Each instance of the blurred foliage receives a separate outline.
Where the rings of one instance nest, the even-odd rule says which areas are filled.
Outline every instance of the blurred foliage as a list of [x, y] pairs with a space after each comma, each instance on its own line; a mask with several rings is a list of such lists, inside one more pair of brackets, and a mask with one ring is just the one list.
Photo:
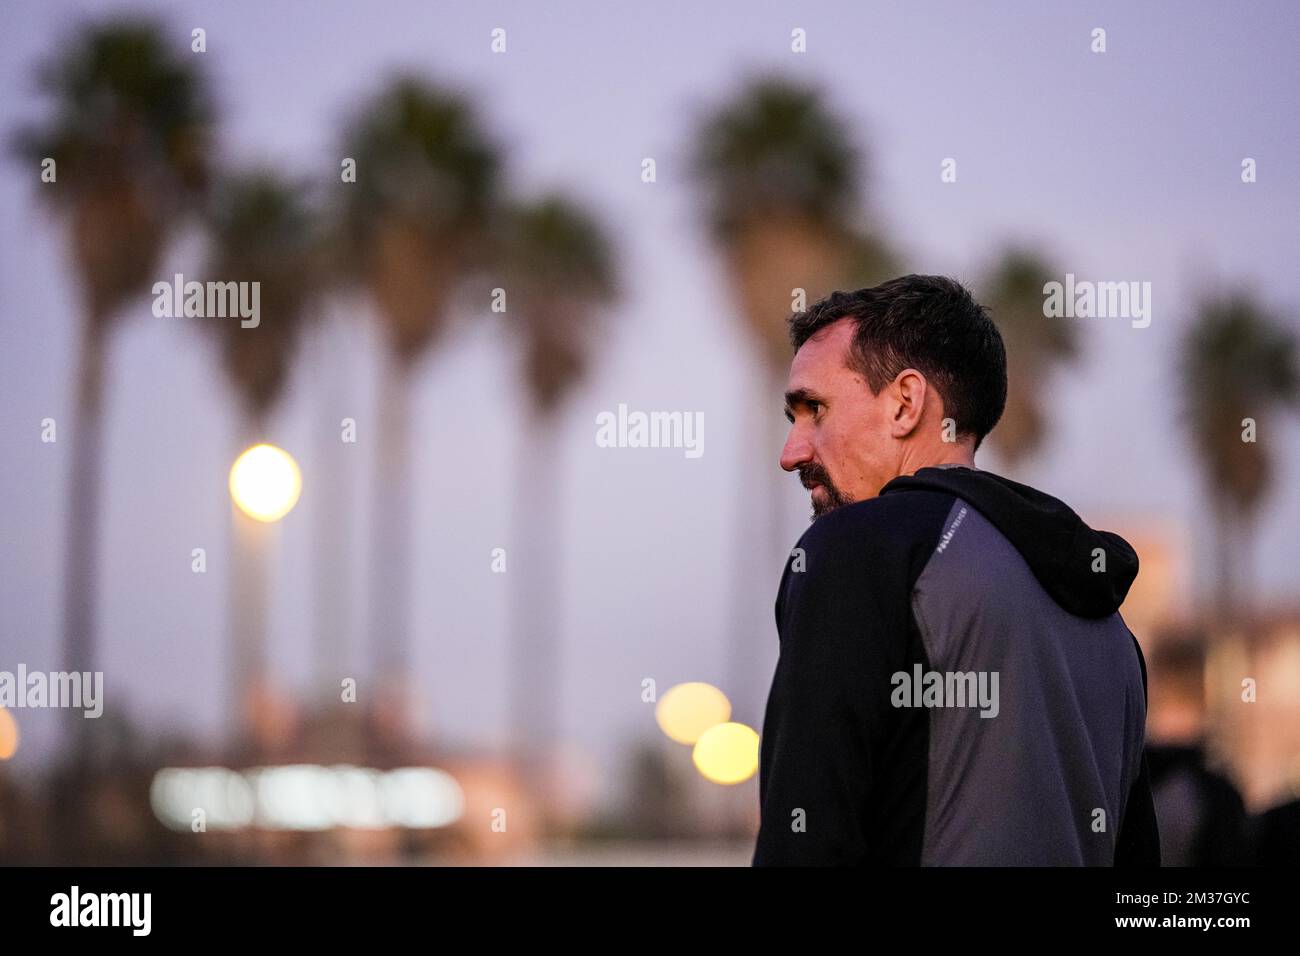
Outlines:
[[195, 207], [209, 180], [213, 107], [207, 80], [192, 60], [168, 44], [161, 24], [144, 20], [119, 20], [82, 28], [60, 54], [43, 64], [38, 73], [39, 90], [53, 99], [53, 119], [45, 126], [20, 130], [13, 141], [18, 154], [34, 162], [52, 157], [57, 165], [57, 185], [40, 193], [70, 215], [72, 250], [88, 302], [88, 319], [105, 324], [128, 297], [139, 293], [155, 276], [163, 246], [178, 213]]
[[1243, 442], [1243, 419], [1252, 418], [1260, 428], [1281, 408], [1295, 407], [1300, 399], [1300, 372], [1297, 367], [1297, 337], [1247, 292], [1237, 291], [1205, 299], [1198, 308], [1194, 321], [1184, 340], [1179, 367], [1184, 419], [1210, 485], [1227, 499], [1238, 512], [1249, 512], [1257, 507], [1271, 482], [1274, 469], [1269, 453], [1272, 442]]
[[357, 182], [344, 184], [340, 234], [343, 261], [374, 298], [388, 334], [388, 341], [398, 357], [411, 360], [436, 339], [445, 324], [447, 301], [458, 278], [487, 252], [485, 240], [499, 203], [501, 157], [467, 99], [408, 75], [390, 81], [360, 112], [344, 137], [344, 155], [356, 161]]
[[535, 408], [542, 413], [553, 411], [570, 388], [579, 381], [587, 368], [594, 334], [605, 306], [619, 294], [612, 242], [595, 219], [575, 202], [558, 195], [549, 195], [535, 202], [513, 204], [502, 218], [502, 231], [498, 243], [502, 284], [508, 291], [506, 318], [522, 336], [524, 351], [524, 378]]
[[1077, 360], [1079, 354], [1077, 328], [1070, 321], [1046, 319], [1044, 315], [1044, 287], [1057, 273], [1036, 253], [1013, 247], [1003, 252], [981, 285], [980, 301], [986, 305], [1003, 338], [1007, 358], [1008, 390], [1006, 405], [999, 423], [989, 435], [989, 441], [1013, 471], [1040, 449], [1050, 428], [1044, 406], [1052, 394], [1048, 384], [1055, 366]]
[[267, 169], [236, 173], [218, 183], [207, 220], [212, 247], [207, 271], [211, 282], [232, 278], [260, 284], [259, 323], [246, 328], [240, 320], [205, 322], [202, 328], [218, 339], [225, 371], [237, 390], [248, 414], [256, 419], [265, 415], [283, 388], [309, 308], [322, 291], [328, 275], [324, 269], [322, 237], [317, 216], [310, 204], [305, 187]]
[[793, 355], [787, 330], [794, 289], [803, 289], [809, 305], [847, 283], [877, 281], [891, 258], [880, 239], [868, 238], [860, 215], [861, 158], [848, 133], [848, 125], [829, 110], [820, 92], [781, 77], [758, 77], [704, 119], [695, 132], [692, 166], [704, 194], [709, 227], [726, 258], [729, 274], [745, 320], [771, 373], [780, 375]]

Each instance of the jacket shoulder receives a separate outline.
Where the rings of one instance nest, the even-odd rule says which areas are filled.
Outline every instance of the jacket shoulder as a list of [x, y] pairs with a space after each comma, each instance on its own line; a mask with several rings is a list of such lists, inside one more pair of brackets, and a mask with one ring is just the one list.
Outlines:
[[839, 507], [817, 518], [800, 538], [797, 546], [807, 554], [837, 554], [845, 556], [880, 557], [895, 555], [932, 544], [938, 539], [944, 520], [957, 497], [947, 492], [930, 490], [909, 490], [890, 493]]

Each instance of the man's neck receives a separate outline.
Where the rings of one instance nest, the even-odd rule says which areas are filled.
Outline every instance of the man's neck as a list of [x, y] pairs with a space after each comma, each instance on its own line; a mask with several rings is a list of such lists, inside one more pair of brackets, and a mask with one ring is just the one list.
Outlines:
[[926, 449], [924, 453], [907, 457], [899, 474], [912, 474], [926, 467], [958, 467], [975, 468], [973, 449], [968, 441], [960, 443], [944, 443], [940, 446]]

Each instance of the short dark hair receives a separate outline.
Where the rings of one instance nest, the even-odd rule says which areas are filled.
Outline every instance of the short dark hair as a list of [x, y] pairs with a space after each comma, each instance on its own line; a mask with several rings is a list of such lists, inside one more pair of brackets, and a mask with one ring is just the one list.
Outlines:
[[943, 276], [908, 274], [872, 287], [851, 292], [837, 291], [790, 318], [790, 338], [796, 350], [821, 329], [843, 318], [853, 318], [856, 327], [847, 358], [848, 367], [863, 376], [874, 395], [909, 366], [922, 372], [941, 397], [946, 417], [953, 418], [957, 434], [974, 436], [976, 449], [997, 423], [1005, 408], [1007, 389], [1006, 355], [1002, 337], [986, 311], [959, 282]]

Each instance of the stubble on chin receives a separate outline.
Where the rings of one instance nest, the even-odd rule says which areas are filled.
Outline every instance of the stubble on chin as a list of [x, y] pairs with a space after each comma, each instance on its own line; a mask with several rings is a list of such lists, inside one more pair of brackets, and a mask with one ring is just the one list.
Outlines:
[[814, 521], [818, 518], [850, 502], [836, 490], [825, 484], [820, 486], [824, 494], [820, 498], [815, 494], [811, 495], [812, 511], [809, 521]]

